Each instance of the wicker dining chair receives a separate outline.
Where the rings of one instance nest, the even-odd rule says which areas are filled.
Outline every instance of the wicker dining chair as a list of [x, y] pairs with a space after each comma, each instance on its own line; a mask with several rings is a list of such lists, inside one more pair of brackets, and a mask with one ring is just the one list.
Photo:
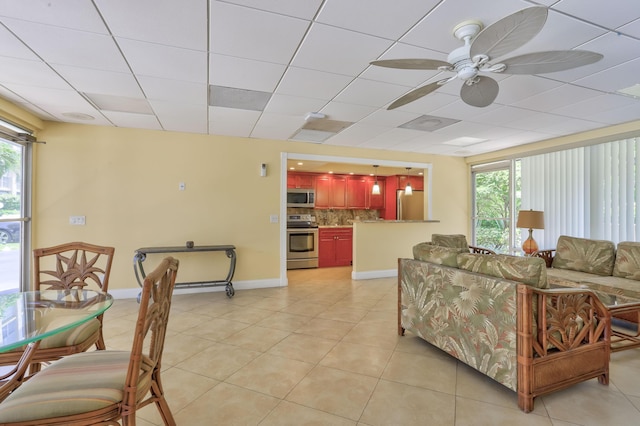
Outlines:
[[140, 299], [140, 305], [131, 351], [106, 350], [85, 352], [71, 355], [54, 362], [45, 369], [33, 376], [14, 391], [0, 405], [0, 425], [22, 426], [31, 425], [117, 425], [120, 420], [123, 426], [134, 426], [136, 422], [136, 411], [151, 403], [155, 403], [166, 426], [176, 424], [164, 395], [161, 379], [161, 362], [172, 296], [179, 264], [178, 260], [168, 256], [145, 278]]
[[[33, 253], [34, 283], [32, 290], [38, 291], [50, 289], [65, 290], [88, 289], [104, 292], [108, 292], [109, 277], [115, 249], [110, 247], [95, 245], [83, 242], [72, 242], [51, 247], [34, 249]], [[101, 315], [82, 325], [42, 340], [38, 349], [34, 354], [30, 372], [37, 372], [40, 368], [40, 363], [56, 360], [63, 356], [85, 351], [95, 345], [98, 350], [105, 350], [105, 345], [102, 330], [103, 316]], [[21, 357], [23, 349], [0, 353], [0, 365], [9, 365], [16, 364]]]

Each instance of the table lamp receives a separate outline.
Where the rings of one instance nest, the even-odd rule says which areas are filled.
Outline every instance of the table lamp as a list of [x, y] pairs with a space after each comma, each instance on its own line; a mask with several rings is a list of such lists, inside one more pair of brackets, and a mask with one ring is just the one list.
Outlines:
[[519, 228], [528, 228], [529, 232], [529, 236], [524, 242], [522, 248], [525, 253], [529, 255], [538, 250], [538, 245], [533, 238], [532, 233], [533, 229], [544, 229], [544, 215], [543, 211], [526, 210], [522, 210], [518, 212], [517, 226]]

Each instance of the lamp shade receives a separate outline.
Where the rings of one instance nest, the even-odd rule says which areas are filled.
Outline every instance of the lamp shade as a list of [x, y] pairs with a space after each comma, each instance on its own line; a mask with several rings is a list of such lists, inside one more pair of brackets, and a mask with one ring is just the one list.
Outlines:
[[544, 215], [543, 211], [525, 210], [521, 210], [518, 214], [517, 225], [515, 226], [519, 228], [536, 229], [544, 229]]

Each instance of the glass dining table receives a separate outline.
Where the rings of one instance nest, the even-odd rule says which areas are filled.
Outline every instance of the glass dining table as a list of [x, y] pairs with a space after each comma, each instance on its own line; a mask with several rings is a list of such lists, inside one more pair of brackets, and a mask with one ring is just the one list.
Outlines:
[[14, 389], [21, 384], [25, 377], [28, 366], [42, 339], [75, 327], [105, 312], [112, 305], [113, 300], [111, 295], [90, 290], [74, 289], [70, 290], [52, 290], [6, 293], [0, 295], [0, 353], [20, 348], [24, 348], [20, 361], [10, 372], [0, 373], [0, 402]]

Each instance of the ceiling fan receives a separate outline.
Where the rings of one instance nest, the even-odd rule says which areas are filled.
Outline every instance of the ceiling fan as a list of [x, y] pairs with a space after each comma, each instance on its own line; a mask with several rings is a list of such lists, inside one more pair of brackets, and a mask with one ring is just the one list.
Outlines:
[[394, 59], [373, 61], [370, 65], [402, 69], [453, 71], [455, 75], [420, 87], [395, 100], [387, 109], [391, 110], [416, 100], [436, 90], [440, 87], [458, 78], [464, 81], [460, 93], [461, 99], [467, 104], [477, 107], [486, 107], [496, 99], [499, 91], [498, 83], [492, 78], [479, 74], [484, 73], [524, 74], [540, 74], [561, 71], [594, 63], [603, 58], [601, 54], [589, 51], [577, 50], [543, 51], [516, 56], [496, 62], [496, 59], [522, 46], [539, 33], [546, 21], [548, 12], [546, 7], [534, 6], [507, 16], [483, 29], [483, 25], [480, 21], [472, 20], [462, 22], [454, 28], [453, 35], [465, 44], [448, 54], [447, 62], [433, 59]]

